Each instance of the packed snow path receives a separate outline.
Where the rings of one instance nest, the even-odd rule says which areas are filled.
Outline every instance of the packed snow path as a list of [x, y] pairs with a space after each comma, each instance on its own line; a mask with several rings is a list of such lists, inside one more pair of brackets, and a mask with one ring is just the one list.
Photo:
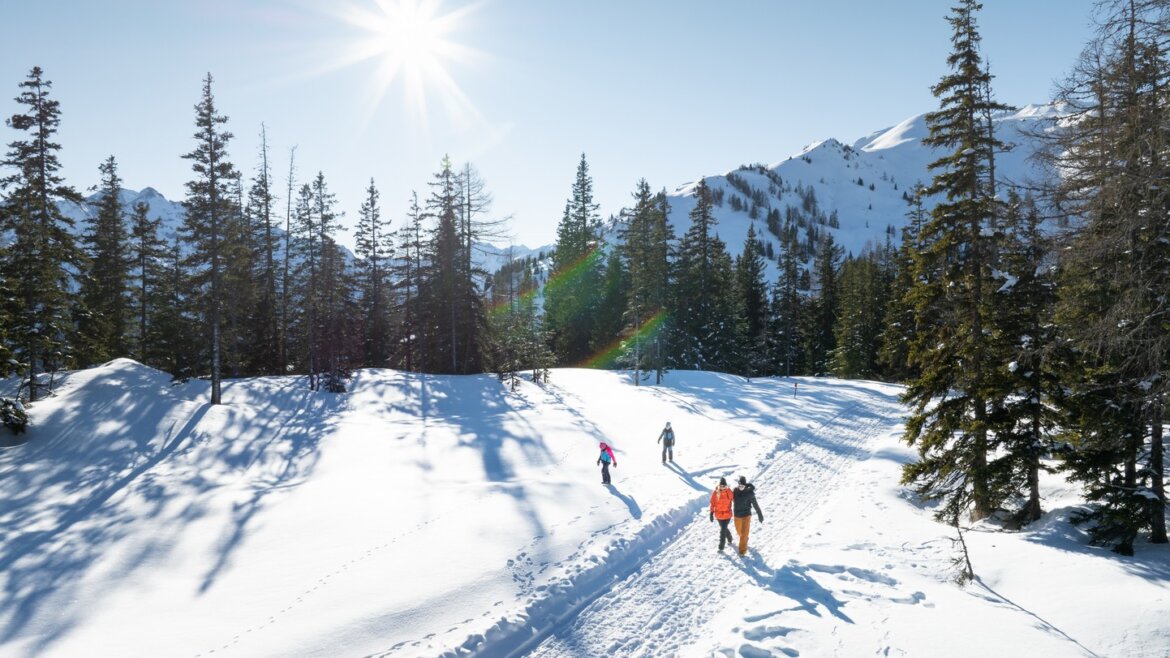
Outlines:
[[[717, 553], [718, 524], [710, 522], [705, 504], [692, 523], [672, 542], [645, 561], [635, 573], [589, 604], [577, 617], [546, 633], [549, 638], [530, 655], [544, 658], [616, 655], [635, 657], [681, 655], [689, 650], [702, 651], [696, 642], [712, 634], [707, 625], [720, 614], [728, 598], [746, 587], [772, 587], [785, 573], [785, 549], [814, 532], [823, 520], [814, 513], [838, 487], [850, 480], [839, 475], [868, 455], [867, 444], [900, 423], [898, 407], [875, 400], [854, 404], [819, 425], [781, 440], [780, 448], [757, 474], [747, 473], [756, 486], [757, 497], [764, 512], [764, 524], [753, 518], [747, 556], [737, 556], [734, 546]], [[745, 628], [745, 634], [785, 635], [795, 628]], [[814, 595], [804, 605], [819, 605]], [[727, 472], [730, 485], [737, 473]]]

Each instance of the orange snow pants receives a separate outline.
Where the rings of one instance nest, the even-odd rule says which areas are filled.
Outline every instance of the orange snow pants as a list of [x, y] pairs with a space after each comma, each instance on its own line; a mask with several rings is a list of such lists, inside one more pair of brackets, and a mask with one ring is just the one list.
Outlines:
[[747, 551], [751, 517], [751, 516], [734, 517], [734, 525], [739, 538], [738, 553], [741, 555], [745, 555]]

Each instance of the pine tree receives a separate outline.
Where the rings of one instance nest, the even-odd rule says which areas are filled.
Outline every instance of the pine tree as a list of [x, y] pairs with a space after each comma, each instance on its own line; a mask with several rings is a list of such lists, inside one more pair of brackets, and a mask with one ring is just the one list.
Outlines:
[[250, 368], [257, 374], [270, 375], [283, 373], [281, 350], [282, 332], [279, 314], [280, 300], [278, 290], [279, 275], [277, 257], [279, 240], [274, 212], [275, 196], [269, 160], [266, 127], [261, 124], [259, 159], [249, 188], [246, 215], [251, 234], [253, 272], [252, 277], [255, 289], [255, 305], [250, 329]]
[[927, 217], [923, 202], [924, 188], [920, 184], [914, 188], [913, 194], [906, 197], [911, 207], [907, 214], [909, 221], [903, 228], [901, 235], [902, 240], [894, 258], [894, 273], [891, 279], [889, 298], [885, 311], [879, 359], [883, 371], [894, 381], [906, 381], [917, 378], [919, 371], [910, 365], [908, 347], [913, 343], [917, 321], [913, 300], [911, 294], [914, 288], [914, 272], [918, 235]]
[[422, 367], [422, 360], [420, 352], [420, 339], [423, 329], [420, 290], [424, 260], [423, 252], [424, 240], [422, 223], [423, 215], [416, 193], [412, 193], [411, 202], [403, 225], [398, 232], [397, 263], [392, 270], [394, 285], [394, 296], [398, 319], [394, 342], [394, 348], [391, 358], [394, 366], [407, 371], [413, 371]]
[[1081, 368], [1065, 376], [1071, 392], [1064, 400], [1069, 440], [1076, 449], [1067, 453], [1067, 466], [1096, 507], [1084, 519], [1093, 522], [1094, 541], [1113, 544], [1116, 551], [1132, 555], [1134, 538], [1147, 529], [1152, 542], [1166, 543], [1163, 443], [1163, 416], [1170, 378], [1170, 330], [1165, 320], [1165, 291], [1170, 288], [1170, 233], [1170, 191], [1150, 182], [1164, 180], [1170, 172], [1170, 126], [1166, 121], [1166, 100], [1170, 82], [1170, 62], [1165, 49], [1167, 3], [1150, 0], [1116, 0], [1102, 4], [1096, 35], [1058, 96], [1070, 110], [1070, 120], [1060, 127], [1052, 157], [1055, 168], [1062, 173], [1058, 198], [1078, 220], [1061, 252], [1061, 285], [1057, 316], [1072, 345]]
[[753, 222], [749, 227], [742, 254], [736, 259], [735, 278], [735, 287], [740, 313], [739, 324], [743, 329], [743, 343], [741, 347], [737, 370], [749, 376], [770, 375], [766, 356], [769, 337], [770, 312], [767, 286], [764, 280], [764, 265], [763, 247], [757, 238]]
[[1058, 421], [1056, 412], [1064, 390], [1059, 374], [1064, 357], [1052, 318], [1056, 289], [1046, 237], [1042, 231], [1039, 211], [1032, 199], [1022, 199], [1013, 191], [1009, 197], [1003, 224], [1003, 236], [998, 275], [1001, 284], [993, 293], [998, 300], [992, 340], [1005, 352], [1005, 367], [998, 373], [1006, 393], [992, 407], [988, 422], [995, 438], [995, 458], [988, 463], [991, 483], [1002, 491], [997, 497], [1009, 499], [1022, 494], [1015, 521], [1026, 524], [1039, 519], [1042, 513], [1039, 486], [1042, 458], [1053, 449], [1052, 437]]
[[482, 298], [466, 268], [465, 243], [459, 233], [460, 185], [448, 159], [444, 159], [441, 170], [435, 174], [426, 208], [427, 214], [435, 219], [427, 248], [426, 261], [419, 287], [419, 300], [423, 330], [423, 348], [421, 352], [427, 371], [450, 374], [469, 374], [483, 371], [487, 319]]
[[839, 312], [839, 303], [837, 297], [837, 279], [842, 256], [842, 249], [835, 244], [831, 233], [825, 233], [818, 245], [813, 264], [813, 273], [817, 293], [810, 298], [806, 318], [808, 325], [804, 332], [806, 343], [805, 354], [813, 374], [819, 375], [828, 372], [831, 366], [831, 357], [836, 345], [834, 330], [836, 326]]
[[598, 249], [600, 220], [597, 212], [598, 206], [593, 199], [593, 185], [584, 153], [579, 163], [575, 181], [561, 221], [558, 226], [552, 273], [544, 291], [544, 307], [547, 330], [553, 342], [553, 348], [561, 363], [580, 363], [591, 354], [591, 340], [594, 334], [594, 319], [598, 304], [603, 256]]
[[378, 191], [372, 178], [366, 190], [366, 196], [360, 208], [355, 238], [355, 254], [358, 259], [358, 272], [363, 324], [363, 362], [369, 365], [384, 367], [389, 359], [390, 324], [387, 270], [393, 248], [388, 221], [382, 219]]
[[642, 373], [656, 372], [656, 383], [660, 384], [664, 375], [663, 340], [669, 282], [669, 240], [674, 234], [668, 222], [668, 207], [664, 194], [653, 195], [646, 180], [642, 179], [633, 195], [634, 201], [620, 251], [629, 280], [629, 291], [624, 312], [625, 332], [631, 337], [625, 342], [623, 360], [633, 369], [635, 385], [641, 384]]
[[42, 70], [35, 66], [20, 85], [21, 93], [15, 100], [25, 110], [6, 119], [7, 126], [27, 134], [26, 139], [11, 142], [3, 164], [13, 171], [0, 179], [0, 189], [5, 191], [0, 229], [12, 235], [0, 263], [0, 272], [7, 287], [4, 310], [11, 324], [8, 334], [24, 372], [29, 401], [37, 401], [42, 387], [38, 373], [54, 371], [67, 363], [72, 336], [74, 274], [82, 266], [82, 257], [71, 232], [74, 222], [61, 212], [60, 204], [81, 203], [81, 197], [58, 173], [61, 166], [58, 157], [61, 146], [52, 141], [60, 125], [60, 103], [50, 98], [52, 83], [44, 79]]
[[806, 301], [800, 291], [802, 271], [796, 225], [790, 217], [786, 222], [782, 232], [779, 263], [779, 274], [772, 290], [770, 321], [769, 344], [770, 359], [777, 373], [786, 377], [804, 374], [806, 359], [802, 329], [805, 325]]
[[904, 439], [918, 448], [920, 461], [905, 466], [902, 478], [926, 498], [941, 500], [938, 517], [954, 524], [970, 505], [972, 519], [986, 518], [1001, 502], [991, 484], [987, 459], [992, 447], [988, 419], [995, 356], [989, 340], [993, 257], [991, 239], [997, 203], [990, 191], [989, 168], [994, 152], [1003, 148], [993, 135], [986, 110], [1007, 109], [989, 99], [990, 76], [983, 66], [975, 14], [982, 7], [973, 0], [961, 0], [947, 19], [953, 29], [952, 52], [947, 60], [951, 70], [931, 90], [940, 100], [940, 109], [927, 115], [929, 134], [923, 143], [945, 151], [945, 155], [929, 165], [935, 176], [927, 192], [944, 195], [919, 233], [911, 297], [917, 320], [908, 361], [922, 372], [908, 387], [903, 399], [913, 407]]
[[164, 359], [159, 348], [161, 341], [155, 317], [166, 302], [161, 294], [162, 284], [165, 274], [164, 262], [167, 255], [166, 243], [158, 236], [162, 218], [148, 219], [149, 207], [145, 202], [139, 201], [134, 205], [131, 216], [128, 248], [130, 295], [135, 327], [130, 352], [140, 362], [157, 367], [165, 367]]
[[597, 312], [594, 318], [593, 336], [590, 342], [593, 353], [603, 356], [603, 360], [595, 363], [598, 367], [611, 368], [617, 365], [618, 350], [610, 350], [612, 346], [618, 343], [624, 327], [624, 311], [628, 305], [629, 287], [629, 279], [620, 255], [615, 249], [609, 249], [605, 261], [598, 298]]
[[695, 189], [696, 206], [690, 213], [691, 225], [680, 242], [672, 304], [672, 353], [674, 362], [681, 367], [699, 370], [727, 371], [734, 365], [735, 349], [740, 342], [741, 329], [738, 323], [736, 300], [728, 291], [734, 290], [734, 277], [731, 259], [724, 244], [712, 230], [717, 223], [713, 215], [710, 189], [702, 179]]
[[86, 364], [98, 363], [120, 356], [127, 356], [131, 350], [126, 342], [129, 318], [127, 287], [129, 279], [126, 230], [124, 210], [121, 200], [121, 183], [115, 158], [111, 155], [99, 168], [102, 180], [96, 214], [82, 238], [82, 242], [87, 255], [88, 268], [82, 280], [80, 292], [85, 311], [78, 319], [79, 339], [78, 352], [79, 362]]
[[225, 240], [229, 223], [235, 211], [230, 187], [238, 176], [225, 151], [232, 134], [221, 128], [229, 120], [217, 112], [212, 91], [212, 77], [209, 73], [204, 80], [201, 100], [196, 106], [196, 148], [182, 157], [191, 160], [195, 178], [187, 183], [187, 197], [183, 204], [186, 212], [181, 232], [192, 250], [185, 264], [191, 273], [196, 304], [207, 332], [205, 358], [209, 361], [211, 385], [210, 404], [221, 404], [222, 329], [224, 306], [226, 301], [223, 286], [225, 263]]
[[849, 258], [841, 265], [838, 283], [838, 297], [839, 310], [834, 329], [835, 347], [831, 356], [832, 372], [837, 377], [873, 379], [879, 375], [878, 356], [888, 292], [884, 274], [875, 253], [869, 252], [857, 258]]

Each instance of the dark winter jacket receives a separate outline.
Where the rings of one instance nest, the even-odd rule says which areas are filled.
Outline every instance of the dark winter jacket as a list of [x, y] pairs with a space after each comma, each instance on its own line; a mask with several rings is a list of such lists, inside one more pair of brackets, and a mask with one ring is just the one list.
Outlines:
[[675, 441], [675, 436], [672, 429], [663, 429], [659, 436], [658, 441], [662, 442], [664, 446], [670, 447], [674, 445]]
[[733, 490], [734, 499], [733, 506], [733, 514], [737, 517], [751, 516], [753, 507], [762, 523], [763, 517], [762, 512], [756, 500], [754, 492], [755, 489], [753, 484], [737, 485]]

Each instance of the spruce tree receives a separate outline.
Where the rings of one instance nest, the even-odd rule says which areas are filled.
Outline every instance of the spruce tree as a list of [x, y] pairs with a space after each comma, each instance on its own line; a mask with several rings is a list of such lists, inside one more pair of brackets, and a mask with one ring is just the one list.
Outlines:
[[417, 193], [412, 193], [411, 200], [403, 225], [397, 233], [397, 252], [396, 265], [392, 268], [394, 296], [397, 320], [391, 364], [395, 367], [411, 372], [421, 368], [420, 340], [423, 329], [420, 291], [424, 258], [423, 212], [418, 202]]
[[57, 156], [62, 147], [53, 141], [60, 124], [60, 103], [50, 97], [52, 83], [44, 79], [42, 70], [35, 66], [19, 86], [21, 90], [15, 100], [24, 109], [6, 120], [9, 127], [27, 136], [9, 143], [3, 165], [11, 171], [0, 179], [0, 189], [5, 192], [0, 228], [11, 236], [0, 263], [0, 273], [7, 287], [4, 310], [11, 324], [7, 335], [13, 346], [13, 355], [23, 368], [29, 401], [36, 401], [45, 385], [40, 382], [39, 373], [54, 371], [69, 362], [73, 330], [75, 275], [82, 265], [82, 255], [73, 238], [73, 221], [61, 212], [61, 204], [81, 204], [81, 196], [58, 174], [61, 165]]
[[217, 111], [212, 90], [212, 77], [209, 72], [204, 80], [201, 101], [195, 106], [196, 116], [195, 149], [182, 157], [191, 161], [195, 177], [186, 184], [185, 216], [181, 231], [191, 250], [185, 264], [191, 274], [192, 294], [206, 332], [204, 357], [209, 368], [211, 381], [210, 404], [221, 404], [222, 337], [225, 296], [223, 280], [226, 263], [225, 237], [235, 212], [231, 186], [238, 176], [227, 154], [227, 145], [233, 135], [222, 128], [228, 119]]
[[806, 301], [801, 292], [802, 265], [799, 253], [800, 249], [797, 236], [797, 227], [790, 217], [785, 224], [781, 236], [778, 278], [772, 288], [769, 339], [770, 361], [777, 374], [788, 377], [805, 374], [806, 359], [802, 329], [805, 325]]
[[253, 372], [264, 375], [281, 374], [283, 370], [281, 351], [282, 333], [279, 314], [280, 299], [278, 290], [279, 276], [277, 254], [279, 250], [275, 210], [275, 194], [270, 165], [266, 128], [262, 123], [260, 136], [259, 157], [249, 190], [246, 208], [246, 215], [251, 232], [250, 239], [253, 249], [251, 256], [255, 294], [255, 304], [250, 329], [250, 364]]
[[434, 177], [426, 207], [427, 214], [435, 220], [428, 242], [419, 290], [419, 300], [423, 330], [423, 348], [421, 352], [427, 371], [450, 374], [469, 374], [483, 371], [487, 329], [487, 320], [482, 297], [472, 278], [466, 270], [465, 243], [460, 234], [459, 210], [462, 199], [458, 178], [453, 171], [449, 159], [444, 158], [441, 169]]
[[165, 270], [164, 264], [167, 254], [166, 243], [158, 236], [162, 218], [149, 219], [149, 206], [144, 202], [140, 201], [134, 204], [130, 220], [129, 239], [127, 252], [130, 265], [129, 274], [131, 307], [134, 319], [130, 353], [140, 362], [157, 367], [166, 367], [159, 346], [161, 342], [156, 317], [166, 302], [161, 293]]
[[673, 229], [669, 226], [667, 214], [668, 208], [664, 194], [653, 195], [647, 182], [641, 179], [633, 195], [634, 203], [623, 237], [621, 252], [629, 282], [629, 291], [624, 312], [625, 330], [631, 338], [625, 342], [623, 360], [633, 369], [635, 385], [640, 384], [644, 373], [655, 372], [657, 383], [661, 383], [665, 368], [663, 356], [663, 341], [668, 291], [670, 284], [669, 241], [673, 236]]
[[856, 258], [848, 258], [840, 268], [837, 297], [839, 304], [839, 310], [834, 329], [835, 347], [831, 356], [831, 370], [837, 377], [875, 379], [879, 373], [878, 355], [881, 339], [881, 328], [885, 325], [884, 311], [887, 305], [888, 292], [884, 274], [875, 253], [867, 252]]
[[82, 237], [82, 242], [87, 255], [87, 270], [82, 280], [80, 293], [85, 311], [78, 319], [79, 339], [78, 352], [79, 362], [88, 365], [98, 363], [116, 357], [129, 355], [130, 349], [127, 340], [129, 325], [129, 312], [127, 296], [129, 269], [125, 213], [121, 199], [121, 183], [115, 158], [111, 156], [99, 166], [102, 181], [95, 215]]
[[591, 354], [591, 341], [594, 335], [594, 318], [598, 307], [603, 255], [598, 249], [600, 220], [597, 212], [598, 206], [593, 199], [593, 185], [584, 153], [578, 166], [570, 198], [567, 202], [562, 219], [558, 226], [556, 245], [552, 260], [553, 270], [544, 292], [545, 323], [559, 362], [573, 364], [581, 362]]
[[742, 328], [743, 342], [736, 360], [738, 364], [737, 371], [749, 376], [770, 374], [766, 357], [769, 338], [770, 312], [767, 286], [764, 280], [764, 249], [757, 238], [753, 221], [749, 227], [742, 254], [736, 259], [735, 276], [735, 292], [738, 299], [737, 306], [740, 312], [739, 324]]
[[680, 242], [672, 304], [672, 353], [674, 363], [680, 367], [699, 370], [728, 371], [734, 365], [735, 347], [740, 343], [741, 329], [738, 322], [735, 296], [726, 293], [735, 289], [732, 262], [723, 242], [713, 231], [717, 222], [712, 212], [712, 195], [704, 179], [699, 181], [694, 193], [696, 204], [690, 213], [691, 224]]
[[987, 456], [992, 447], [988, 420], [995, 356], [988, 336], [991, 331], [992, 239], [997, 202], [992, 195], [989, 168], [994, 152], [1003, 148], [993, 135], [986, 110], [1007, 109], [988, 98], [990, 77], [983, 65], [975, 15], [981, 6], [973, 0], [962, 0], [947, 19], [953, 29], [951, 54], [946, 61], [951, 69], [931, 90], [940, 101], [940, 109], [926, 116], [929, 134], [923, 143], [944, 151], [944, 155], [929, 166], [934, 174], [928, 193], [943, 196], [918, 234], [913, 287], [909, 293], [918, 322], [908, 356], [911, 365], [921, 370], [902, 398], [912, 406], [905, 440], [918, 448], [920, 460], [903, 468], [903, 482], [913, 483], [923, 497], [941, 501], [938, 517], [954, 524], [969, 506], [973, 520], [985, 518], [1000, 504], [990, 479]]
[[839, 310], [837, 295], [837, 279], [842, 257], [842, 250], [835, 242], [831, 233], [826, 232], [818, 243], [812, 269], [814, 278], [815, 292], [808, 301], [808, 312], [805, 317], [808, 324], [804, 332], [806, 343], [805, 353], [812, 374], [820, 375], [830, 371], [832, 355], [836, 344], [835, 331]]
[[1166, 120], [1166, 100], [1170, 82], [1170, 62], [1165, 49], [1167, 5], [1153, 0], [1116, 0], [1100, 4], [1097, 33], [1058, 95], [1072, 115], [1058, 127], [1052, 156], [1054, 168], [1061, 174], [1058, 198], [1074, 218], [1074, 227], [1061, 251], [1061, 282], [1057, 316], [1068, 337], [1080, 367], [1065, 377], [1070, 391], [1063, 401], [1070, 445], [1066, 465], [1095, 506], [1087, 516], [1095, 541], [1112, 544], [1119, 553], [1132, 554], [1134, 538], [1147, 530], [1152, 542], [1166, 543], [1163, 447], [1163, 417], [1170, 376], [1170, 330], [1165, 320], [1165, 291], [1170, 288], [1170, 233], [1170, 191], [1150, 182], [1164, 180], [1170, 172], [1170, 127]]
[[388, 270], [393, 248], [388, 221], [383, 220], [379, 203], [380, 195], [372, 178], [365, 192], [365, 198], [360, 208], [355, 240], [363, 324], [362, 341], [364, 363], [382, 368], [388, 363], [390, 346]]

